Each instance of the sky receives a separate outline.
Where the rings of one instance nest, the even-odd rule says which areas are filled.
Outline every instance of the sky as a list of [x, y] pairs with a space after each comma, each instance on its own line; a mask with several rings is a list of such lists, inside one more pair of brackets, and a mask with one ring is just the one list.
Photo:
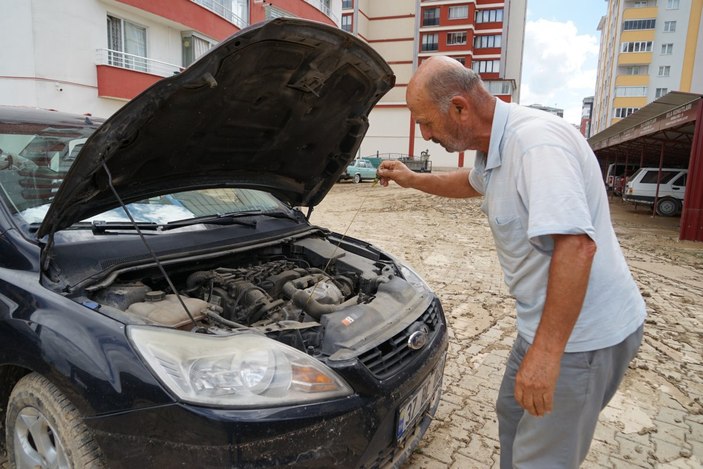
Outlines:
[[579, 1], [559, 0], [527, 0], [527, 13], [521, 83], [520, 104], [526, 105], [537, 104], [564, 109], [564, 119], [571, 123], [579, 125], [583, 98], [594, 95], [595, 88], [600, 36], [597, 27], [601, 17], [605, 14], [608, 3], [606, 0], [583, 0]]

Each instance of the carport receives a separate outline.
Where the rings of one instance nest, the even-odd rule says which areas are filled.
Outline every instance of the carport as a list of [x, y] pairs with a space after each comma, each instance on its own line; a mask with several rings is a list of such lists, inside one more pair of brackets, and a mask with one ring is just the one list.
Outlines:
[[641, 166], [660, 167], [688, 167], [688, 177], [681, 218], [679, 240], [703, 241], [703, 104], [702, 95], [682, 92], [670, 92], [592, 137], [588, 141], [599, 161], [604, 172], [610, 163], [635, 163]]

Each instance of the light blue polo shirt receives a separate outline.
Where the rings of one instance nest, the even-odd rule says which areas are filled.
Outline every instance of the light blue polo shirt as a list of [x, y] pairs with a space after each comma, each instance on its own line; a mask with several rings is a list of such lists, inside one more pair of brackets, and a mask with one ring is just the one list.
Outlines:
[[612, 227], [607, 197], [598, 162], [587, 142], [575, 128], [562, 119], [546, 112], [507, 103], [497, 100], [488, 153], [478, 152], [475, 165], [469, 175], [470, 184], [485, 197], [481, 208], [488, 218], [507, 286], [516, 300], [518, 333], [529, 342], [533, 341], [545, 302], [548, 273], [553, 247], [552, 234], [587, 234], [597, 245], [584, 304], [566, 347], [566, 353], [600, 349], [620, 343], [643, 323], [646, 314], [644, 301], [629, 270]]

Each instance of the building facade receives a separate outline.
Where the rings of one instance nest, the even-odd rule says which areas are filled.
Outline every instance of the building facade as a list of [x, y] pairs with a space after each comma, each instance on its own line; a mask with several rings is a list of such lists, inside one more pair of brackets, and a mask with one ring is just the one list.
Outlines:
[[370, 44], [383, 56], [393, 69], [397, 78], [395, 87], [385, 96], [371, 113], [369, 130], [361, 148], [361, 156], [380, 154], [406, 154], [416, 156], [427, 150], [435, 166], [458, 167], [472, 164], [473, 152], [458, 155], [447, 153], [440, 145], [424, 141], [407, 108], [405, 100], [405, 90], [414, 71], [423, 60], [434, 55], [447, 55], [479, 73], [487, 87], [494, 95], [507, 102], [519, 102], [526, 9], [526, 0], [396, 0], [390, 1], [368, 0], [343, 0], [341, 27]]
[[583, 99], [582, 103], [582, 114], [579, 129], [582, 135], [587, 138], [590, 138], [591, 134], [591, 121], [593, 109], [594, 97], [590, 96]]
[[701, 20], [703, 0], [608, 0], [607, 14], [601, 20], [598, 26], [601, 36], [597, 82], [591, 122], [592, 129], [591, 134], [595, 134], [633, 113], [640, 108], [671, 91], [703, 93], [703, 24]]
[[159, 79], [179, 72], [217, 43], [244, 27], [271, 17], [288, 16], [300, 17], [340, 26], [341, 0], [81, 0], [0, 0], [0, 28], [12, 40], [0, 49], [0, 104], [38, 107], [107, 118], [125, 103]]

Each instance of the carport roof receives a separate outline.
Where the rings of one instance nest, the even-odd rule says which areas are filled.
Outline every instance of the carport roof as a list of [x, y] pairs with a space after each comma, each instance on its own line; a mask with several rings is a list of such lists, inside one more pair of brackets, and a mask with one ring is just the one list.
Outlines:
[[695, 125], [695, 118], [696, 102], [700, 100], [703, 95], [692, 93], [673, 91], [641, 108], [634, 113], [588, 139], [589, 144], [596, 152], [614, 150], [633, 150], [633, 155], [642, 153], [645, 160], [658, 160], [662, 142], [666, 145], [667, 158], [675, 159], [677, 163], [684, 163], [688, 161]]

